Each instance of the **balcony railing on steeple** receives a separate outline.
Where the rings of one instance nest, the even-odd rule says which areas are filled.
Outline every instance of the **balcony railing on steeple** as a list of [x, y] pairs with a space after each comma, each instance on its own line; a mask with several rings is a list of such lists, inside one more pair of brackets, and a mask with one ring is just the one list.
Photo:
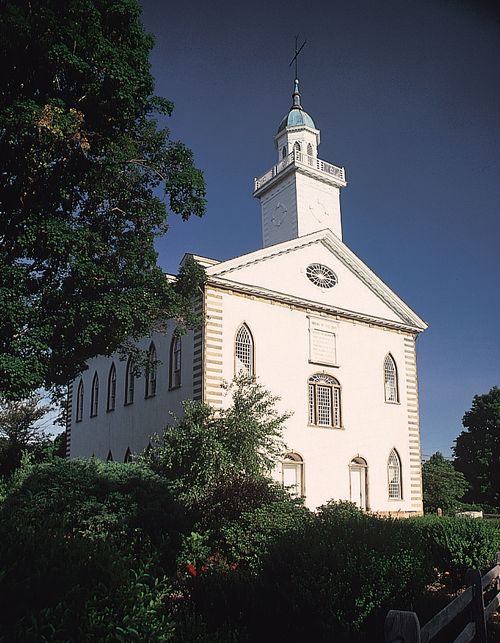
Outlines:
[[331, 175], [345, 183], [345, 172], [344, 168], [333, 165], [316, 157], [311, 156], [297, 150], [294, 150], [278, 163], [271, 168], [267, 173], [260, 177], [255, 179], [255, 192], [280, 173], [291, 164], [299, 166], [310, 167], [324, 174]]

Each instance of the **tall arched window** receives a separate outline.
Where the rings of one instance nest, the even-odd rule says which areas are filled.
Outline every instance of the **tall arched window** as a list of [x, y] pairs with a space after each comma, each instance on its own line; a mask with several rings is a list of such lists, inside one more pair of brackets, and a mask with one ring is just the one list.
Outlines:
[[340, 428], [341, 426], [341, 394], [339, 382], [334, 378], [326, 374], [316, 374], [309, 378], [308, 385], [309, 411], [309, 424], [318, 426]]
[[99, 387], [99, 380], [97, 372], [96, 372], [93, 379], [92, 383], [91, 398], [91, 409], [90, 413], [91, 417], [97, 416], [98, 412]]
[[282, 483], [284, 488], [294, 497], [302, 497], [304, 494], [304, 465], [302, 457], [296, 453], [288, 453], [285, 457], [282, 463]]
[[397, 370], [395, 362], [391, 354], [388, 354], [384, 361], [384, 386], [385, 402], [398, 402], [398, 391]]
[[156, 392], [157, 368], [157, 355], [154, 343], [151, 342], [148, 352], [146, 371], [145, 398], [155, 396]]
[[128, 463], [131, 462], [132, 458], [132, 455], [129, 447], [128, 446], [124, 457], [124, 463]]
[[310, 156], [314, 155], [313, 154], [313, 148], [311, 143], [310, 142], [307, 146], [307, 154]]
[[182, 352], [182, 347], [181, 338], [173, 336], [170, 349], [170, 367], [169, 386], [171, 389], [181, 387]]
[[111, 450], [109, 450], [106, 460], [106, 462], [113, 462], [113, 458]]
[[127, 363], [126, 369], [125, 386], [125, 405], [131, 404], [134, 402], [135, 384], [135, 376], [133, 370], [133, 366], [132, 357], [129, 357]]
[[287, 150], [285, 145], [282, 149], [282, 160], [283, 158], [284, 160], [287, 155]]
[[401, 470], [401, 464], [399, 456], [396, 450], [392, 449], [388, 459], [388, 493], [389, 499], [394, 499], [398, 500], [402, 499]]
[[112, 411], [115, 409], [116, 401], [116, 369], [114, 363], [112, 363], [109, 373], [108, 378], [107, 403], [107, 411]]
[[76, 404], [76, 422], [81, 422], [83, 418], [84, 391], [83, 380], [80, 380], [77, 391]]
[[294, 152], [300, 153], [301, 151], [301, 146], [299, 142], [297, 140], [294, 144], [293, 148]]
[[245, 376], [252, 377], [254, 374], [254, 344], [252, 335], [247, 325], [242, 323], [236, 334], [235, 343], [235, 374], [242, 372]]

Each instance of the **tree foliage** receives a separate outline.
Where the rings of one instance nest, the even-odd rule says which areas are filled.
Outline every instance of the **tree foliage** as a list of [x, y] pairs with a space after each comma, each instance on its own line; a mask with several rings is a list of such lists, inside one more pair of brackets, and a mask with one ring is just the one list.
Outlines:
[[152, 440], [152, 447], [145, 452], [143, 459], [154, 470], [174, 481], [187, 501], [199, 502], [220, 483], [239, 478], [243, 481], [248, 477], [255, 479], [271, 471], [278, 459], [284, 455], [285, 449], [282, 437], [283, 424], [290, 415], [279, 413], [275, 407], [276, 399], [260, 384], [244, 376], [238, 376], [231, 384], [226, 386], [227, 394], [233, 396], [229, 407], [218, 410], [197, 401], [185, 401], [184, 406], [184, 416], [178, 423], [167, 427], [162, 435]]
[[440, 507], [445, 513], [452, 513], [459, 509], [461, 501], [469, 486], [462, 473], [456, 470], [451, 462], [447, 461], [440, 452], [436, 452], [422, 465], [424, 511], [429, 512], [434, 512]]
[[463, 425], [466, 430], [459, 434], [454, 447], [455, 465], [456, 469], [462, 472], [470, 485], [470, 490], [466, 498], [471, 502], [489, 505], [500, 510], [500, 388], [494, 386], [488, 393], [474, 396], [471, 409], [464, 414]]
[[37, 387], [64, 384], [83, 368], [90, 357], [115, 351], [127, 337], [140, 338], [164, 318], [175, 316], [189, 324], [193, 320], [191, 303], [202, 274], [192, 263], [185, 266], [176, 285], [168, 282], [156, 264], [155, 237], [165, 232], [167, 207], [184, 219], [204, 213], [204, 183], [201, 173], [193, 167], [192, 153], [182, 144], [171, 140], [168, 129], [159, 127], [155, 118], [171, 115], [173, 103], [154, 96], [148, 56], [154, 41], [143, 31], [138, 0], [2, 0], [0, 15], [0, 156], [2, 163], [0, 174], [0, 384], [3, 395], [15, 398], [28, 397]]
[[15, 401], [0, 400], [0, 477], [8, 477], [19, 467], [24, 452], [31, 454], [33, 460], [44, 460], [51, 452], [55, 452], [58, 446], [48, 437], [40, 426], [40, 421], [51, 408], [47, 405], [42, 404], [39, 395], [34, 395], [25, 400]]

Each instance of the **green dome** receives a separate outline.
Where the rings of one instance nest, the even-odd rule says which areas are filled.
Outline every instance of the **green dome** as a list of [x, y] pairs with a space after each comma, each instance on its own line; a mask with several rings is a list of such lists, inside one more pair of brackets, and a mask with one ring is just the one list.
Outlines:
[[278, 133], [288, 127], [305, 126], [315, 129], [315, 125], [313, 120], [309, 114], [302, 109], [304, 108], [294, 106], [290, 109], [289, 113], [285, 115], [280, 124], [278, 129]]
[[281, 122], [278, 129], [278, 133], [287, 128], [288, 127], [304, 126], [316, 129], [314, 122], [310, 115], [301, 107], [299, 88], [299, 82], [296, 78], [294, 85], [294, 91], [292, 95], [293, 103], [288, 113], [284, 117]]

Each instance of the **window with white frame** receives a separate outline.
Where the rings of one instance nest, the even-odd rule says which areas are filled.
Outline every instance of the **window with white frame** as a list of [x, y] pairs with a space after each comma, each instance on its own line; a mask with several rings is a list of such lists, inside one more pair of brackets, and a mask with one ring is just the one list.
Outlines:
[[392, 355], [388, 354], [384, 361], [384, 387], [385, 401], [398, 403], [398, 386], [396, 365]]
[[341, 394], [339, 382], [334, 378], [326, 374], [315, 374], [308, 380], [309, 424], [324, 427], [341, 428]]
[[254, 374], [254, 344], [252, 335], [249, 328], [246, 324], [242, 324], [236, 333], [235, 344], [235, 374], [243, 373], [243, 374], [251, 378]]
[[135, 376], [133, 368], [133, 362], [132, 357], [129, 357], [126, 368], [125, 387], [125, 404], [128, 405], [134, 403], [135, 385]]
[[157, 355], [155, 346], [153, 342], [151, 342], [148, 352], [146, 370], [145, 395], [146, 398], [156, 396], [157, 369]]
[[91, 417], [97, 416], [98, 412], [99, 387], [99, 380], [97, 372], [96, 372], [93, 379], [92, 383], [91, 396], [91, 408], [90, 413]]
[[115, 409], [116, 401], [116, 369], [114, 363], [112, 363], [109, 373], [108, 378], [107, 403], [107, 411], [112, 411]]
[[80, 380], [77, 391], [76, 404], [76, 422], [81, 422], [83, 418], [84, 391], [84, 387], [83, 380]]
[[181, 387], [182, 352], [182, 347], [181, 338], [174, 336], [171, 343], [170, 354], [170, 370], [169, 385], [171, 389]]
[[296, 453], [288, 453], [282, 462], [282, 486], [294, 497], [302, 497], [304, 494], [304, 465], [302, 457]]
[[401, 464], [399, 456], [396, 450], [392, 448], [388, 461], [388, 493], [389, 499], [393, 499], [398, 500], [402, 499], [401, 470]]

